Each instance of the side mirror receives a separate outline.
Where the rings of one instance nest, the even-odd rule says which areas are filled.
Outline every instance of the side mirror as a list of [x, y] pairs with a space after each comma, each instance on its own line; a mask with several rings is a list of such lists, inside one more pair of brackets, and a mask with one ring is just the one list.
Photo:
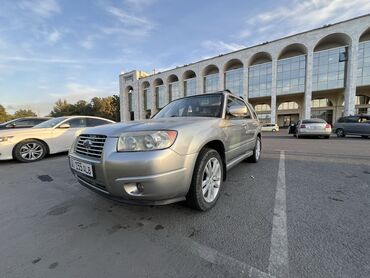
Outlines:
[[242, 105], [235, 105], [237, 106], [232, 106], [227, 108], [227, 113], [230, 114], [235, 117], [242, 117], [246, 116], [247, 112], [247, 107]]
[[10, 124], [9, 124], [5, 127], [10, 128], [15, 128], [16, 126], [16, 124], [12, 123]]
[[61, 124], [58, 128], [65, 129], [67, 129], [71, 127], [70, 124], [66, 123]]

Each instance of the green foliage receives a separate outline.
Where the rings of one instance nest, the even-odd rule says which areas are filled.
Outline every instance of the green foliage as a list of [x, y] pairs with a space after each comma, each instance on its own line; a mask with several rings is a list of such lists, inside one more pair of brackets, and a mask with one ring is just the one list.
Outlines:
[[0, 103], [0, 123], [2, 123], [13, 119], [25, 117], [35, 117], [37, 116], [32, 110], [28, 109], [20, 109], [16, 111], [13, 115], [11, 115], [7, 113], [5, 108]]
[[21, 109], [17, 110], [13, 115], [12, 118], [16, 118], [29, 117], [37, 117], [36, 112], [35, 114], [32, 110], [28, 109]]
[[119, 113], [119, 96], [115, 95], [114, 96], [102, 97], [96, 97], [92, 98], [90, 102], [82, 100], [77, 101], [75, 104], [71, 104], [64, 100], [58, 100], [55, 104], [52, 111], [51, 111], [50, 115], [54, 117], [76, 115], [81, 115], [96, 116], [118, 121], [120, 120]]
[[0, 123], [8, 121], [10, 118], [10, 117], [7, 113], [4, 107], [0, 104]]

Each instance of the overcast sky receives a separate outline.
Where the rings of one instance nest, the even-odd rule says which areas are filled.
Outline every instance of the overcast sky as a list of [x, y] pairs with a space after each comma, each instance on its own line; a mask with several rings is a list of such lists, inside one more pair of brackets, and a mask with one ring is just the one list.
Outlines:
[[89, 99], [94, 96], [106, 96], [118, 93], [118, 75], [123, 71], [139, 69], [149, 72], [159, 71], [274, 39], [291, 34], [312, 29], [361, 15], [370, 13], [370, 0], [304, 0], [264, 1], [246, 0], [210, 1], [188, 0], [184, 1], [164, 0], [16, 0], [0, 0], [0, 104], [4, 105], [10, 113], [19, 108], [30, 108], [42, 116], [49, 113], [54, 102], [60, 98], [73, 102], [79, 99]]

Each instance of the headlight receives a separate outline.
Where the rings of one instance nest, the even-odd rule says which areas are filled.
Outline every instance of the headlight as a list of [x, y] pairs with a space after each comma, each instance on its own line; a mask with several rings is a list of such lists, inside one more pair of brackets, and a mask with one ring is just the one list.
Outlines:
[[5, 142], [14, 137], [15, 136], [2, 136], [4, 137], [0, 137], [0, 142]]
[[117, 147], [117, 151], [122, 152], [145, 151], [157, 150], [169, 148], [173, 144], [176, 139], [177, 135], [177, 131], [145, 131], [141, 132], [131, 132], [123, 133], [119, 138]]

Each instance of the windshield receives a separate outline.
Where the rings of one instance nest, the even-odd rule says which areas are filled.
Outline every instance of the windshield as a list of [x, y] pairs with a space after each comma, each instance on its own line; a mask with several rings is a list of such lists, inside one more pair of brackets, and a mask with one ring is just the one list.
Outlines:
[[34, 128], [52, 128], [59, 124], [61, 122], [68, 118], [66, 117], [57, 117], [59, 118], [54, 118], [41, 123], [33, 127]]
[[222, 113], [223, 95], [221, 94], [213, 94], [209, 95], [201, 95], [189, 97], [184, 98], [173, 101], [163, 108], [160, 112], [156, 114], [153, 118], [157, 119], [158, 118], [181, 117], [221, 117]]

